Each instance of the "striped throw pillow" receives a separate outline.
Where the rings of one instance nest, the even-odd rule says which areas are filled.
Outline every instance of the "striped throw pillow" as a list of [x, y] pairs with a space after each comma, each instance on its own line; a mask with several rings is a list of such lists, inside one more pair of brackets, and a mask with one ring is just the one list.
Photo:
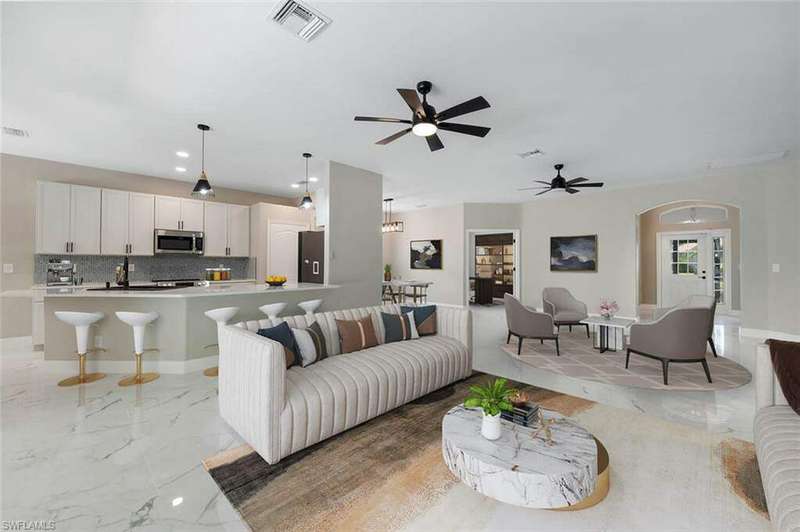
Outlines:
[[348, 353], [364, 349], [378, 345], [377, 337], [374, 328], [371, 317], [367, 316], [359, 320], [335, 320], [339, 334], [342, 354]]
[[420, 338], [415, 325], [413, 313], [399, 314], [391, 314], [382, 312], [381, 315], [385, 330], [385, 339], [386, 343]]

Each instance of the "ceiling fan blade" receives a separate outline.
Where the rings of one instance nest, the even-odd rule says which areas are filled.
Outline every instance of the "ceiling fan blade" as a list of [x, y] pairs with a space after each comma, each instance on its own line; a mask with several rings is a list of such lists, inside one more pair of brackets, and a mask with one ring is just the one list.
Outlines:
[[572, 185], [583, 182], [588, 181], [588, 179], [583, 177], [579, 177], [577, 178], [571, 179], [566, 182], [567, 186]]
[[411, 124], [412, 121], [404, 119], [377, 117], [357, 116], [353, 118], [356, 121], [382, 122], [395, 123], [400, 123]]
[[455, 132], [481, 137], [485, 137], [491, 128], [479, 126], [460, 124], [443, 122], [438, 124], [438, 128], [443, 130]]
[[569, 194], [574, 194], [579, 192], [579, 190], [570, 187], [566, 187], [568, 188], [565, 188], [566, 192], [571, 193]]
[[407, 134], [411, 131], [411, 128], [408, 128], [396, 133], [376, 142], [376, 144], [385, 145], [398, 139]]
[[484, 97], [480, 96], [447, 109], [436, 114], [435, 118], [439, 121], [447, 120], [453, 118], [490, 107], [490, 105]]
[[517, 191], [537, 190], [550, 190], [550, 188], [538, 187], [530, 187], [518, 188]]
[[421, 102], [416, 91], [412, 89], [402, 89], [398, 88], [397, 90], [410, 108], [414, 112], [424, 117], [425, 115]]
[[444, 148], [444, 146], [437, 134], [432, 134], [434, 135], [427, 136], [426, 139], [428, 143], [431, 152], [439, 150]]
[[595, 182], [593, 183], [584, 183], [572, 185], [574, 187], [601, 187], [605, 184], [601, 182]]
[[544, 194], [548, 192], [553, 189], [546, 189], [534, 195], [538, 196]]
[[552, 185], [552, 183], [548, 181], [536, 180], [534, 180], [534, 182], [543, 184], [549, 186], [547, 187], [551, 187]]

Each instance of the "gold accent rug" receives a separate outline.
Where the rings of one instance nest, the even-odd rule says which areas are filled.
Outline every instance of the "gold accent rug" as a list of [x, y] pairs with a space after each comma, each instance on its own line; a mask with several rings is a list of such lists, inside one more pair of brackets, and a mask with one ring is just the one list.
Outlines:
[[[535, 402], [575, 419], [605, 443], [610, 455], [612, 487], [608, 497], [597, 506], [580, 512], [551, 512], [513, 507], [479, 495], [454, 477], [443, 462], [441, 451], [441, 420], [445, 413], [467, 396], [468, 386], [495, 378], [480, 373], [435, 392], [270, 465], [246, 444], [203, 460], [205, 468], [249, 527], [256, 532], [276, 530], [283, 532], [298, 530], [386, 531], [407, 528], [451, 530], [512, 528], [590, 530], [601, 511], [613, 523], [636, 517], [669, 526], [668, 521], [644, 511], [637, 497], [653, 500], [645, 491], [653, 489], [661, 497], [672, 490], [708, 490], [707, 484], [697, 483], [698, 466], [704, 468], [716, 494], [708, 494], [707, 504], [724, 506], [721, 519], [730, 518], [743, 526], [762, 525], [767, 521], [750, 511], [749, 505], [759, 512], [757, 498], [763, 495], [759, 477], [738, 467], [755, 461], [752, 446], [739, 440], [727, 439], [696, 429], [544, 389], [511, 383], [529, 392]], [[706, 517], [702, 512], [686, 512], [679, 503], [675, 509], [684, 518]], [[662, 462], [673, 461], [672, 471], [665, 475]], [[686, 460], [691, 449], [700, 464]], [[690, 495], [690, 500], [704, 500]]]

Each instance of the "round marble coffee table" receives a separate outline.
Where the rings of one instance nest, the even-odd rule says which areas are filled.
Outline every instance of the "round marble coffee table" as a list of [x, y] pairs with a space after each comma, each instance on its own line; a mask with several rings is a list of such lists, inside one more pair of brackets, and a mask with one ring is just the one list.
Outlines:
[[442, 424], [442, 447], [444, 460], [452, 473], [477, 492], [502, 502], [530, 508], [576, 510], [592, 506], [604, 499], [608, 491], [608, 455], [601, 443], [582, 427], [555, 412], [543, 410], [544, 420], [557, 420], [549, 425], [553, 442], [548, 442], [544, 431], [534, 427], [526, 427], [502, 420], [502, 436], [493, 442], [484, 438], [480, 434], [482, 411], [456, 406], [445, 415]]

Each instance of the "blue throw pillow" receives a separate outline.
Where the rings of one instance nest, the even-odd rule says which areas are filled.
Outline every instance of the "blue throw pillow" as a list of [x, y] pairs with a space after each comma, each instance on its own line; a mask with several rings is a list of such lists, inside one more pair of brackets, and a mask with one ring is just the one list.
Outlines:
[[433, 335], [437, 334], [437, 326], [436, 305], [435, 305], [413, 307], [407, 306], [401, 306], [401, 313], [405, 314], [413, 311], [414, 319], [419, 336]]
[[278, 325], [270, 328], [259, 329], [256, 333], [262, 336], [278, 342], [283, 345], [286, 365], [287, 369], [294, 365], [301, 365], [298, 355], [299, 351], [295, 338], [290, 327], [285, 321]]

